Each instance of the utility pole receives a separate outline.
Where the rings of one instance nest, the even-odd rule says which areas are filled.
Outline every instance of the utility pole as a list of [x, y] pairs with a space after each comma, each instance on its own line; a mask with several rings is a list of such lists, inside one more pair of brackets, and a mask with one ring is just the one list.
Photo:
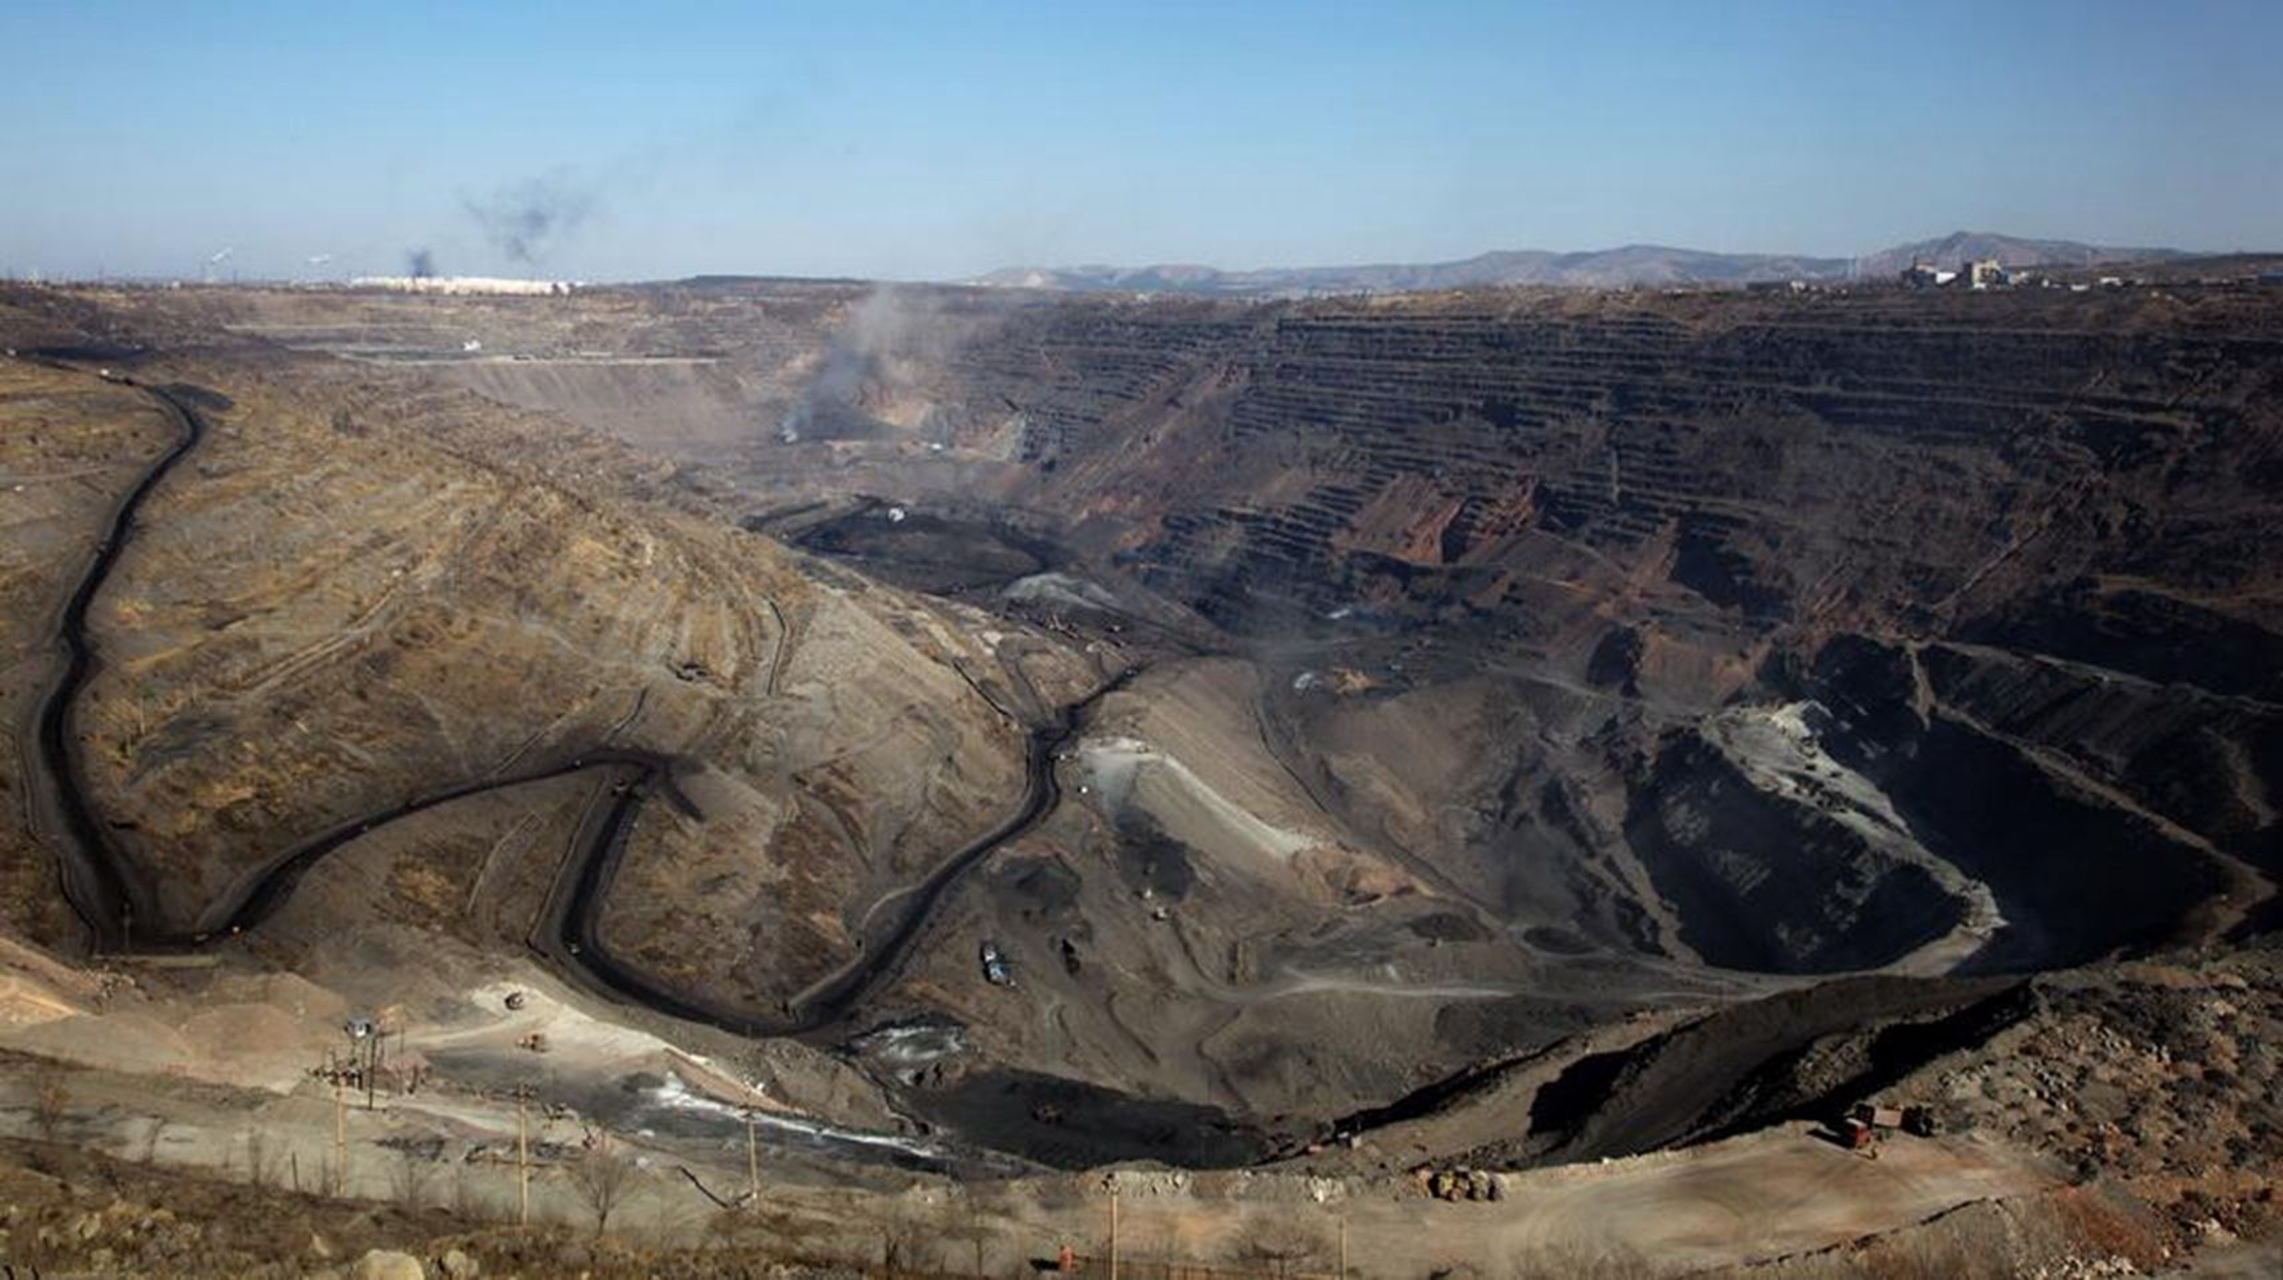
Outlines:
[[1108, 1263], [1109, 1280], [1117, 1280], [1119, 1269], [1119, 1195], [1116, 1183], [1112, 1182], [1109, 1189], [1109, 1230]]
[[746, 1116], [746, 1126], [748, 1169], [748, 1185], [747, 1202], [757, 1212], [759, 1204], [759, 1185], [756, 1122], [754, 1112], [749, 1107]]
[[365, 1093], [365, 1108], [368, 1112], [374, 1109], [378, 1074], [386, 1035], [376, 1024], [374, 1030], [368, 1039], [363, 1070]]
[[334, 1094], [335, 1100], [334, 1168], [334, 1195], [338, 1198], [345, 1197], [348, 1177], [347, 1162], [346, 1116], [347, 1104], [345, 1087], [340, 1077], [336, 1074]]
[[520, 1227], [528, 1227], [530, 1213], [529, 1190], [529, 1161], [527, 1127], [528, 1086], [518, 1086], [516, 1091], [518, 1131], [517, 1142], [517, 1159], [519, 1210], [518, 1221]]
[[1338, 1280], [1346, 1280], [1348, 1270], [1347, 1253], [1347, 1223], [1343, 1214], [1338, 1221]]

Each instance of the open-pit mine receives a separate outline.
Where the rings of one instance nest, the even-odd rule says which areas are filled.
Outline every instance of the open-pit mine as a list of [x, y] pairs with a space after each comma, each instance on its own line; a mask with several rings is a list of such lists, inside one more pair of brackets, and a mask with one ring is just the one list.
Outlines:
[[[1309, 1275], [1962, 1274], [2120, 1258], [2148, 1270], [2275, 1229], [2283, 1128], [2283, 287], [2171, 275], [2096, 288], [1506, 289], [1283, 301], [730, 279], [497, 294], [348, 287], [0, 288], [0, 788], [0, 1123], [23, 1151], [68, 1146], [100, 1171], [14, 1160], [0, 1261], [78, 1260], [80, 1215], [230, 1195], [293, 1210], [183, 1243], [174, 1217], [105, 1246], [124, 1274], [313, 1272], [354, 1244], [448, 1235], [468, 1266], [567, 1274], [504, 1224], [641, 1221], [653, 1247], [1000, 1276], [1040, 1263], [1167, 1280], [1180, 1262]], [[595, 1274], [681, 1266], [581, 1243]]]

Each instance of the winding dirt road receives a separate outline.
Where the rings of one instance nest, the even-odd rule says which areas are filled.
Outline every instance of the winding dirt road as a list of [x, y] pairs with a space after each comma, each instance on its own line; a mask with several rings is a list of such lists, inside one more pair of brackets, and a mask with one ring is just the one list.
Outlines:
[[[591, 770], [620, 771], [610, 802], [584, 825], [529, 945], [584, 986], [655, 1012], [750, 1037], [797, 1036], [830, 1028], [898, 972], [939, 902], [973, 866], [1044, 819], [1061, 800], [1052, 764], [1060, 748], [1077, 732], [1088, 710], [1132, 674], [1119, 676], [1030, 733], [1024, 794], [1009, 816], [942, 860], [926, 878], [899, 894], [900, 907], [864, 937], [853, 959], [771, 1017], [732, 1012], [680, 995], [612, 955], [599, 934], [599, 921], [632, 831], [653, 793], [660, 791], [692, 817], [703, 817], [674, 779], [691, 763], [662, 753], [600, 744], [553, 753], [549, 762], [510, 774], [450, 784], [388, 808], [347, 821], [260, 864], [186, 928], [163, 921], [139, 872], [114, 844], [88, 793], [73, 744], [74, 704], [101, 662], [88, 626], [88, 611], [136, 530], [136, 519], [145, 500], [205, 437], [205, 423], [177, 391], [106, 373], [108, 380], [143, 392], [164, 408], [178, 426], [178, 439], [152, 463], [114, 506], [92, 562], [73, 588], [59, 628], [68, 660], [40, 706], [36, 743], [69, 838], [60, 856], [64, 892], [101, 952], [191, 951], [257, 927], [288, 901], [300, 877], [329, 853], [401, 819], [452, 801]], [[60, 360], [41, 360], [50, 367], [87, 372]]]

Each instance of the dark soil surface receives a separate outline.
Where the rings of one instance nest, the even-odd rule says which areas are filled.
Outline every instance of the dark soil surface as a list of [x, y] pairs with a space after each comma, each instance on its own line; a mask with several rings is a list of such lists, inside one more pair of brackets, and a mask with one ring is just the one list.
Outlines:
[[972, 1074], [942, 1091], [907, 1093], [906, 1103], [931, 1122], [952, 1128], [967, 1140], [1054, 1167], [1077, 1169], [1129, 1160], [1148, 1160], [1186, 1167], [1218, 1167], [1248, 1163], [1267, 1153], [1269, 1137], [1211, 1107], [1126, 1096], [1080, 1082], [1021, 1072], [991, 1071]]

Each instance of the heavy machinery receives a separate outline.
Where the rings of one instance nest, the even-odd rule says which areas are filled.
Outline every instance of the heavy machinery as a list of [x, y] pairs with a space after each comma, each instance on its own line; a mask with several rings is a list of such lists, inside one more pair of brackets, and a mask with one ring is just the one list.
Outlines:
[[979, 950], [979, 959], [983, 975], [990, 984], [1001, 986], [1011, 986], [1013, 981], [1011, 966], [994, 941], [986, 940], [981, 943]]

